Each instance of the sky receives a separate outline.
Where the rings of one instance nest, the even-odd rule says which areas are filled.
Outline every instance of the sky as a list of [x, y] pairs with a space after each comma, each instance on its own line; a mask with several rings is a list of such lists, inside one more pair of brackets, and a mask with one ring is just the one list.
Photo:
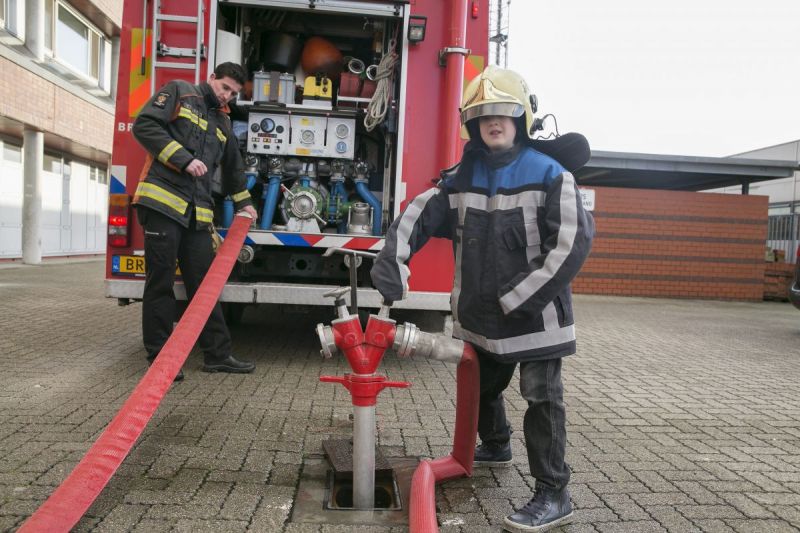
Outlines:
[[[800, 0], [511, 0], [508, 67], [522, 74], [539, 100], [539, 116], [553, 112], [560, 132], [576, 131], [585, 134], [594, 150], [719, 157], [800, 139]], [[552, 131], [552, 119], [546, 120], [547, 132]]]

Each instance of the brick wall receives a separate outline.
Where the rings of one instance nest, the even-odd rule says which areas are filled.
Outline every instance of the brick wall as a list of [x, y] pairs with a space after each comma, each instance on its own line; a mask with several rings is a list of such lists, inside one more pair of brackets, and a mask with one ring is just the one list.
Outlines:
[[780, 262], [767, 262], [765, 265], [764, 290], [764, 299], [768, 300], [789, 301], [789, 288], [794, 278], [795, 264]]
[[765, 265], [764, 258], [767, 224], [768, 197], [637, 189], [599, 188], [595, 189], [595, 209], [596, 235], [591, 254], [573, 285], [575, 293], [684, 298], [703, 298], [754, 301], [763, 299]]
[[0, 101], [0, 114], [46, 132], [50, 132], [66, 139], [75, 140], [81, 144], [107, 153], [111, 153], [113, 128], [113, 115], [101, 109], [8, 60], [0, 56], [0, 93], [3, 97]]

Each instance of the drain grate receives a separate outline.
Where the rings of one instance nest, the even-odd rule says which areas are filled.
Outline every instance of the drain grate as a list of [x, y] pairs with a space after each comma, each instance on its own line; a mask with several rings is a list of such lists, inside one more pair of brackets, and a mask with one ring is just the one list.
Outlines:
[[[322, 446], [325, 454], [329, 461], [334, 471], [338, 474], [350, 473], [351, 479], [353, 470], [353, 447], [351, 439], [331, 439], [322, 442]], [[380, 450], [376, 448], [375, 455], [375, 462], [376, 478], [385, 472], [391, 472], [391, 466]]]

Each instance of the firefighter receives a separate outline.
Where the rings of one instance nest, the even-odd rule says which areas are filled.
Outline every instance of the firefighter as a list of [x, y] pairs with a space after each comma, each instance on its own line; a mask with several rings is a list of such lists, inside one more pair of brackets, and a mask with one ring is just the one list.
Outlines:
[[[228, 106], [246, 81], [246, 73], [239, 64], [223, 63], [217, 66], [207, 82], [196, 86], [184, 81], [172, 81], [161, 88], [145, 105], [134, 122], [133, 134], [149, 155], [134, 197], [138, 218], [144, 229], [146, 278], [143, 298], [142, 329], [148, 362], [152, 363], [172, 332], [176, 304], [173, 292], [177, 261], [189, 300], [193, 297], [213, 260], [213, 217], [212, 178], [217, 168], [221, 168], [223, 194], [231, 196], [236, 210], [248, 215], [255, 221], [256, 215], [243, 172], [243, 163], [227, 112]], [[253, 363], [239, 360], [233, 356], [230, 335], [218, 301], [199, 337], [199, 345], [204, 353], [203, 372], [251, 373], [255, 367]], [[182, 369], [174, 380], [183, 380]]]
[[439, 184], [413, 199], [387, 233], [386, 242], [371, 271], [372, 282], [387, 303], [405, 297], [410, 273], [406, 263], [432, 236], [452, 239], [455, 257], [455, 274], [451, 305], [454, 322], [453, 336], [473, 344], [479, 356], [481, 385], [478, 430], [481, 442], [475, 451], [475, 465], [501, 466], [511, 464], [511, 429], [505, 414], [503, 395], [519, 363], [521, 394], [528, 404], [523, 423], [524, 437], [531, 474], [536, 478], [534, 494], [528, 503], [503, 520], [505, 528], [514, 531], [544, 531], [571, 520], [573, 511], [567, 486], [571, 472], [565, 460], [566, 427], [561, 374], [562, 358], [576, 351], [570, 284], [589, 253], [594, 230], [593, 218], [584, 209], [572, 172], [589, 160], [588, 142], [579, 134], [568, 134], [552, 141], [532, 140], [529, 135], [534, 126], [532, 98], [524, 80], [515, 72], [491, 66], [467, 85], [461, 110], [462, 136], [468, 139], [460, 164], [443, 172]]

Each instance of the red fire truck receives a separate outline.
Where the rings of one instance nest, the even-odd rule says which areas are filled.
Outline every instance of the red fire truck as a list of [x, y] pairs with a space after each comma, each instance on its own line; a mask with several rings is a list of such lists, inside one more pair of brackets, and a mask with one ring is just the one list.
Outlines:
[[[176, 77], [194, 83], [205, 82], [216, 64], [230, 60], [244, 65], [252, 79], [234, 104], [231, 119], [244, 158], [250, 191], [259, 211], [259, 221], [251, 229], [221, 298], [234, 318], [245, 305], [261, 303], [326, 305], [324, 295], [334, 287], [350, 284], [353, 275], [359, 288], [359, 305], [376, 308], [381, 303], [369, 280], [370, 259], [357, 253], [380, 251], [388, 227], [408, 201], [431, 186], [441, 170], [457, 162], [461, 150], [458, 109], [464, 82], [482, 71], [488, 52], [488, 0], [195, 0], [127, 0], [124, 5], [109, 206], [106, 294], [124, 304], [141, 298], [144, 281], [143, 234], [130, 203], [145, 163], [145, 153], [131, 134], [132, 123], [143, 105], [160, 86]], [[449, 242], [432, 242], [412, 259], [409, 297], [396, 307], [448, 311], [453, 267]], [[232, 216], [231, 200], [218, 196], [214, 225], [223, 237]], [[182, 285], [176, 285], [176, 296], [186, 299]], [[346, 249], [348, 253], [330, 253], [332, 248]]]

